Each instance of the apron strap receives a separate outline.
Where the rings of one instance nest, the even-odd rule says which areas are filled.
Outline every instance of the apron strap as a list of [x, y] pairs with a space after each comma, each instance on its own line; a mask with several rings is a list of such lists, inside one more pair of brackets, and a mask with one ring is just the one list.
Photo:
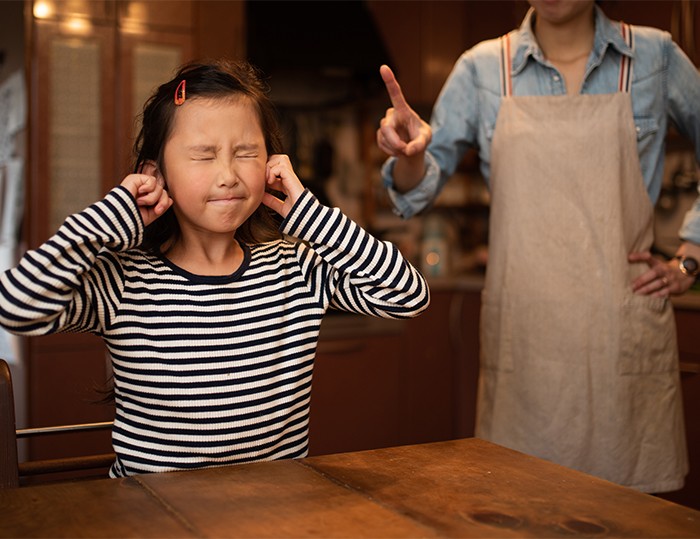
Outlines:
[[502, 97], [512, 97], [512, 82], [511, 77], [512, 69], [510, 33], [503, 35], [500, 39], [501, 48], [500, 61], [500, 71], [501, 93]]
[[[618, 91], [626, 93], [630, 93], [631, 89], [632, 75], [632, 57], [622, 54], [621, 57], [619, 78]], [[630, 49], [634, 50], [634, 40], [631, 26], [623, 22], [620, 23], [620, 28], [623, 38]]]
[[[503, 35], [500, 39], [501, 50], [500, 53], [500, 73], [501, 97], [512, 97], [512, 68], [511, 45], [510, 33]], [[630, 94], [632, 78], [632, 57], [623, 54], [621, 57], [618, 87], [618, 91]], [[624, 39], [630, 49], [634, 50], [634, 40], [631, 26], [621, 21], [620, 29]]]

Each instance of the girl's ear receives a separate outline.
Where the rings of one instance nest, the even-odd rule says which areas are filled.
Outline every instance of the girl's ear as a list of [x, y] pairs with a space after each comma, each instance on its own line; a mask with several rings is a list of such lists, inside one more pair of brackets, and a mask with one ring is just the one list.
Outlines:
[[140, 173], [148, 175], [155, 177], [160, 185], [163, 186], [165, 185], [165, 181], [164, 177], [162, 173], [158, 168], [155, 162], [151, 160], [147, 160], [141, 167]]

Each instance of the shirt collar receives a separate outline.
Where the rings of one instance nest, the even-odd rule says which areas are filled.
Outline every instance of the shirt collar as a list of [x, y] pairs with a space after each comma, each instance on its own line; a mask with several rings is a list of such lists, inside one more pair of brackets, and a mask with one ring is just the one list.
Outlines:
[[[595, 5], [594, 61], [599, 63], [609, 46], [613, 47], [620, 53], [632, 57], [634, 52], [626, 43], [620, 31], [619, 23], [611, 21], [604, 13], [601, 8]], [[516, 74], [522, 70], [530, 57], [541, 63], [545, 62], [543, 54], [537, 42], [532, 26], [535, 15], [534, 9], [530, 8], [521, 24], [518, 35], [518, 42], [513, 55], [512, 72]]]

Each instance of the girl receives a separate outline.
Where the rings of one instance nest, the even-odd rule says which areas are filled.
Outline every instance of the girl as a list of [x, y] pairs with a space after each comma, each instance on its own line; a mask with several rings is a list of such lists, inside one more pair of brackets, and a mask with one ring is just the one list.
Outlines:
[[[302, 456], [307, 454], [309, 405], [314, 356], [322, 317], [329, 307], [386, 318], [416, 317], [430, 302], [425, 281], [392, 244], [378, 241], [336, 209], [324, 207], [302, 186], [285, 155], [280, 155], [280, 142], [272, 106], [254, 69], [246, 64], [187, 65], [169, 82], [160, 87], [144, 108], [142, 128], [135, 145], [136, 169], [100, 201], [67, 219], [57, 233], [37, 250], [27, 252], [18, 265], [0, 277], [0, 323], [13, 332], [29, 336], [70, 331], [93, 332], [103, 338], [112, 357], [116, 410], [112, 442], [118, 458], [110, 470], [111, 477]], [[282, 216], [281, 225], [273, 227], [268, 208]], [[282, 233], [300, 241], [283, 240]]]

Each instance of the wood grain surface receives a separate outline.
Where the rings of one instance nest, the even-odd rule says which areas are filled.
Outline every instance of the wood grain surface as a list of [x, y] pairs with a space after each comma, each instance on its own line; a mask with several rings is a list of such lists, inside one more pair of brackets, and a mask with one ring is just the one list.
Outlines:
[[288, 460], [178, 472], [140, 475], [124, 479], [104, 479], [0, 490], [0, 537], [508, 537], [700, 537], [700, 512], [480, 440], [469, 439]]

